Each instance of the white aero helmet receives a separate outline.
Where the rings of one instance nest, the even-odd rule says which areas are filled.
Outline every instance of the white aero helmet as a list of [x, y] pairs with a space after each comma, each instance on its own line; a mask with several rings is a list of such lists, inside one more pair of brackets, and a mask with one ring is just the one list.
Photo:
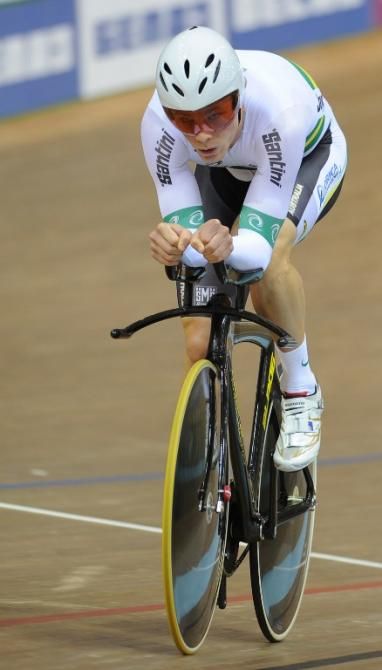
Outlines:
[[200, 26], [196, 26], [180, 33], [169, 42], [160, 55], [157, 66], [156, 77], [156, 87], [162, 107], [180, 110], [195, 111], [213, 103], [232, 92], [237, 91], [241, 94], [244, 88], [245, 82], [243, 71], [238, 57], [234, 49], [224, 37], [210, 28]]

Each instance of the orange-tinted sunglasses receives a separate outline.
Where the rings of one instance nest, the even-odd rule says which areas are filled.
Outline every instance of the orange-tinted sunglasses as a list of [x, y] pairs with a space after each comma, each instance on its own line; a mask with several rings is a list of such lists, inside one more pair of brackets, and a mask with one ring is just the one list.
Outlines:
[[195, 111], [178, 110], [170, 108], [164, 107], [164, 111], [171, 122], [184, 134], [194, 135], [204, 129], [214, 132], [225, 128], [233, 121], [239, 101], [239, 95], [238, 91], [234, 91], [215, 102], [207, 106]]

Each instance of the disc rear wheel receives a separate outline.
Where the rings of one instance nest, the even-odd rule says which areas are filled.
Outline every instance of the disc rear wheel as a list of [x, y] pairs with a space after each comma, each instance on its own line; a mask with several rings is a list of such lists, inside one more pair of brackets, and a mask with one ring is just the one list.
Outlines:
[[[306, 509], [296, 516], [290, 514], [298, 506], [309, 500], [309, 488], [316, 487], [316, 462], [308, 468], [294, 473], [278, 473], [277, 504], [278, 525], [276, 537], [261, 540], [250, 547], [250, 561], [251, 583], [255, 608], [260, 627], [266, 638], [273, 642], [281, 641], [288, 635], [295, 621], [301, 604], [308, 571], [314, 524], [314, 499], [311, 505], [307, 504]], [[269, 518], [269, 490], [273, 467], [272, 456], [279, 429], [276, 415], [274, 411], [270, 413], [266, 436], [266, 450], [261, 475], [260, 498], [260, 510], [263, 517]]]

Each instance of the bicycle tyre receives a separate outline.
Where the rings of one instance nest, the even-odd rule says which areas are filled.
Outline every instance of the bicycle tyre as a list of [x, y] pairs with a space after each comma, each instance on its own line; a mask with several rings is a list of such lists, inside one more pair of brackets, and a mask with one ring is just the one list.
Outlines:
[[[204, 359], [194, 364], [186, 377], [181, 390], [174, 417], [170, 437], [164, 488], [163, 515], [162, 560], [166, 609], [171, 632], [178, 649], [185, 654], [193, 654], [200, 648], [208, 632], [214, 613], [223, 569], [227, 520], [227, 504], [219, 514], [214, 508], [218, 495], [220, 447], [220, 391], [217, 369], [210, 361]], [[203, 482], [205, 486], [206, 509], [199, 512], [200, 492]]]
[[[262, 539], [250, 546], [250, 572], [252, 593], [256, 614], [262, 633], [270, 642], [280, 642], [288, 635], [296, 620], [301, 604], [308, 572], [315, 517], [315, 509], [309, 509], [303, 513], [284, 522], [278, 526], [276, 538]], [[268, 513], [268, 494], [271, 469], [274, 467], [272, 457], [279, 430], [278, 420], [274, 408], [270, 413], [265, 437], [266, 445], [261, 471], [260, 496], [260, 512], [265, 518]], [[283, 501], [279, 487], [277, 504], [279, 509], [286, 504], [292, 505], [301, 500], [306, 494], [306, 481], [302, 470], [291, 473], [280, 473], [284, 495]], [[315, 461], [309, 468], [315, 487], [317, 467]]]

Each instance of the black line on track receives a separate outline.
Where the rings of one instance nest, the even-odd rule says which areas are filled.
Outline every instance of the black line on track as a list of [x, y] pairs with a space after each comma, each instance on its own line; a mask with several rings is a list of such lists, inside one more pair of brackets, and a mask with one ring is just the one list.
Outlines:
[[285, 665], [269, 666], [256, 669], [259, 670], [308, 670], [340, 665], [347, 663], [354, 663], [358, 661], [370, 660], [378, 658], [382, 658], [382, 650], [354, 654], [343, 656], [306, 661]]

